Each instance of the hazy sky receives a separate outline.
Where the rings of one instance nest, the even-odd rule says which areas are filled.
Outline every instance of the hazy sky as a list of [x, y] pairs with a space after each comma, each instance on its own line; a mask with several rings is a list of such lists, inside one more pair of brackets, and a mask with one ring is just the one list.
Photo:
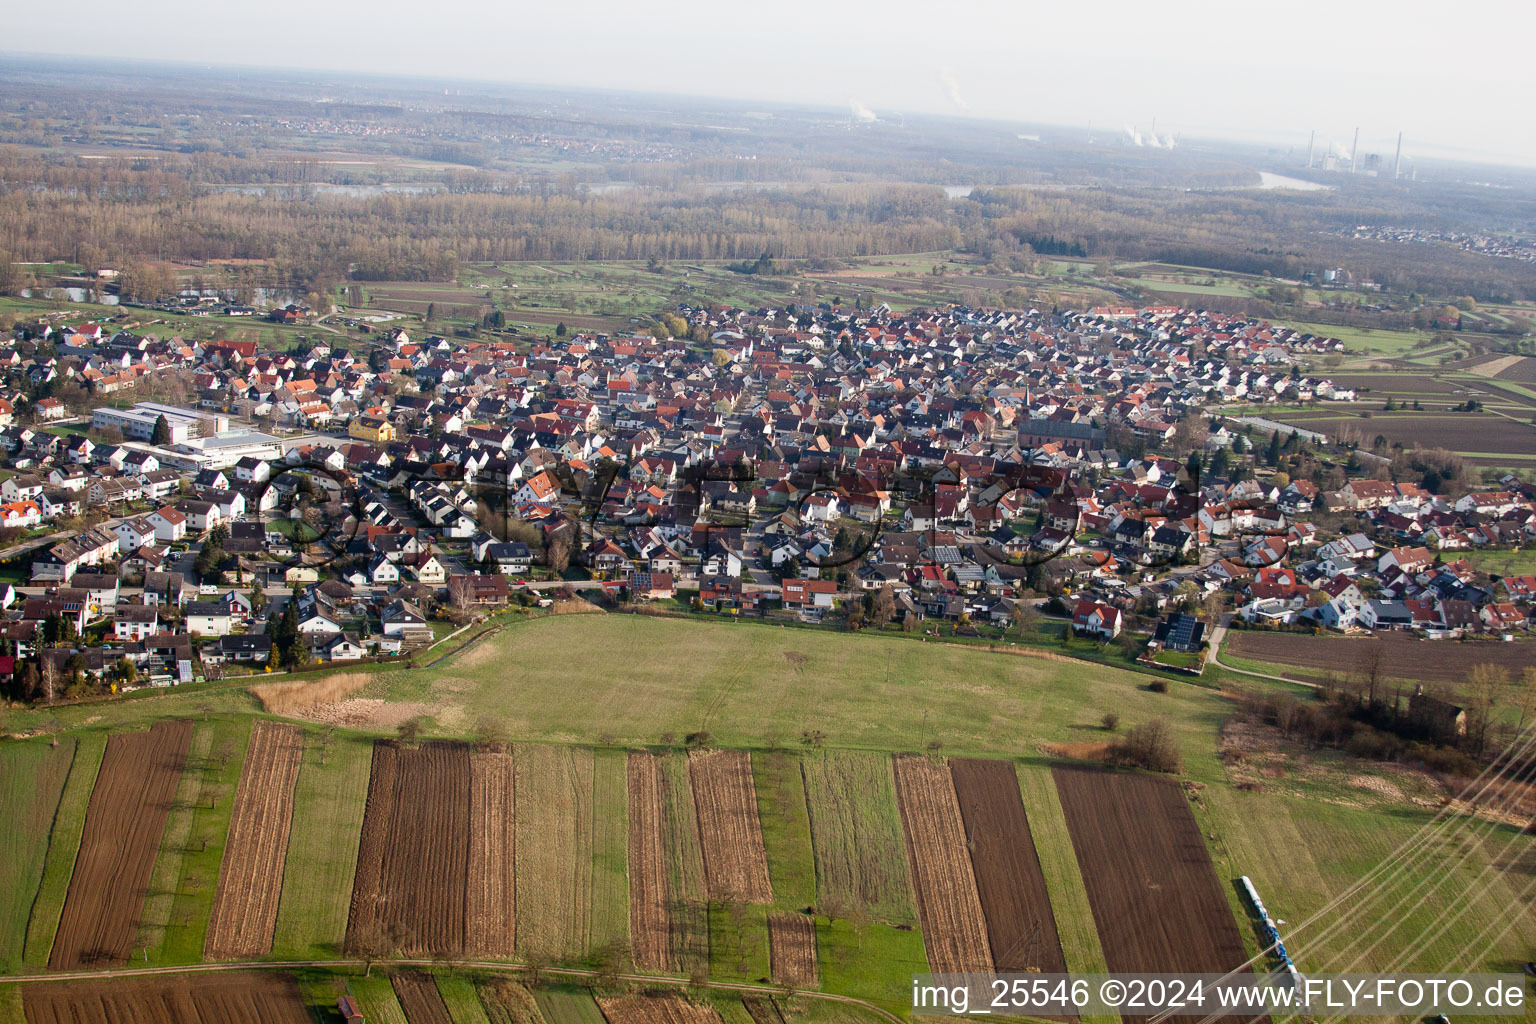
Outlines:
[[127, 7], [119, 0], [75, 0], [66, 14], [42, 4], [12, 5], [0, 48], [13, 52], [106, 55], [436, 75], [546, 84], [609, 87], [845, 106], [856, 99], [875, 112], [924, 111], [1120, 129], [1125, 124], [1162, 133], [1278, 139], [1304, 148], [1310, 128], [1347, 151], [1355, 125], [1362, 127], [1362, 150], [1384, 150], [1402, 129], [1409, 155], [1452, 150], [1536, 166], [1536, 122], [1525, 108], [1536, 95], [1536, 64], [1517, 53], [1536, 27], [1536, 6], [1516, 0], [1465, 0], [1452, 6], [1420, 0], [1340, 0], [1328, 4], [1199, 0], [1100, 0], [1094, 3], [1029, 0], [885, 0], [793, 0], [748, 4], [694, 0], [465, 3], [460, 0], [147, 0]]

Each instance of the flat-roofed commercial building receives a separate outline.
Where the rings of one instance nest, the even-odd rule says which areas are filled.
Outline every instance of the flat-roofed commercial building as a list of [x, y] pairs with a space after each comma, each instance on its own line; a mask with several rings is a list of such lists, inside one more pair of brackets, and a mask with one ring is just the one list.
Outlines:
[[125, 437], [148, 441], [153, 439], [156, 425], [163, 416], [170, 432], [169, 443], [179, 443], [216, 434], [229, 429], [229, 416], [216, 413], [204, 412], [152, 402], [140, 402], [130, 409], [100, 408], [93, 411], [92, 426], [96, 429], [117, 428]]

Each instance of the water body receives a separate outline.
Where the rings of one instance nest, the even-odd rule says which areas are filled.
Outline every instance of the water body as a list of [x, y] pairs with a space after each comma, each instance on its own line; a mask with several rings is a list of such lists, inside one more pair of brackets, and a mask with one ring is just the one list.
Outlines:
[[433, 184], [393, 183], [371, 184], [340, 184], [317, 182], [298, 184], [241, 184], [231, 185], [219, 184], [207, 186], [217, 191], [232, 192], [244, 195], [263, 196], [270, 194], [281, 197], [296, 198], [308, 189], [315, 195], [337, 195], [355, 198], [366, 198], [392, 194], [414, 195], [435, 193], [445, 191], [444, 186]]
[[20, 294], [24, 298], [31, 298], [36, 297], [43, 298], [50, 297], [50, 293], [57, 292], [66, 292], [69, 302], [78, 303], [90, 301], [103, 305], [116, 305], [120, 302], [118, 295], [101, 293], [93, 300], [88, 295], [87, 289], [79, 287], [53, 287], [38, 289], [23, 289]]

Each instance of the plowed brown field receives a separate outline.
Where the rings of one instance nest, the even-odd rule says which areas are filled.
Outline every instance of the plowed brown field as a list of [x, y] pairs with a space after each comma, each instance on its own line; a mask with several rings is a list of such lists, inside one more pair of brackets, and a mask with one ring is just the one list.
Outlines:
[[628, 857], [630, 892], [629, 910], [632, 954], [636, 967], [641, 970], [675, 973], [678, 968], [673, 948], [667, 865], [662, 776], [654, 757], [649, 753], [631, 752], [627, 764], [629, 819]]
[[470, 838], [468, 856], [466, 911], [466, 951], [482, 956], [510, 957], [514, 950], [514, 838], [513, 834], [514, 766], [511, 754], [486, 752], [470, 755]]
[[89, 803], [81, 842], [49, 961], [52, 969], [70, 969], [107, 962], [125, 962], [132, 952], [135, 933], [173, 799], [187, 757], [193, 729], [191, 721], [165, 721], [144, 732], [116, 734], [109, 739]]
[[813, 919], [803, 914], [779, 912], [769, 914], [770, 960], [772, 978], [777, 983], [802, 989], [815, 988], [819, 983], [816, 936]]
[[752, 903], [769, 903], [773, 898], [752, 776], [750, 756], [746, 751], [699, 751], [689, 755], [689, 777], [695, 805], [708, 894], [711, 899]]
[[241, 779], [234, 801], [230, 827], [205, 942], [205, 959], [255, 958], [270, 951], [282, 887], [283, 873], [292, 816], [294, 791], [302, 758], [304, 739], [300, 727], [260, 720], [253, 727]]
[[950, 774], [943, 764], [921, 757], [898, 757], [894, 759], [896, 790], [930, 970], [936, 973], [990, 972], [993, 968], [984, 919], [966, 843], [964, 827]]
[[675, 992], [605, 997], [598, 997], [599, 1005], [609, 1024], [721, 1024], [720, 1014], [712, 1006], [691, 1003]]
[[968, 843], [978, 893], [986, 921], [989, 943], [998, 972], [1037, 970], [1047, 973], [1066, 973], [1067, 969], [1048, 893], [1028, 823], [1014, 766], [1004, 760], [951, 760], [950, 768]]
[[[1242, 940], [1193, 814], [1178, 784], [1171, 779], [1077, 767], [1055, 767], [1053, 774], [1109, 971], [1117, 973], [1225, 973], [1247, 960]], [[1124, 1016], [1125, 1024], [1145, 1021], [1145, 1016]], [[1198, 1016], [1169, 1018], [1174, 1021], [1196, 1021]]]
[[291, 976], [241, 972], [178, 977], [165, 976], [77, 982], [59, 982], [24, 986], [22, 995], [26, 1024], [310, 1024], [298, 985]]
[[453, 1024], [452, 1020], [432, 975], [423, 973], [396, 974], [392, 979], [392, 985], [409, 1024]]
[[1320, 637], [1246, 630], [1227, 632], [1222, 654], [1310, 670], [1294, 674], [1301, 679], [1316, 679], [1330, 674], [1343, 678], [1368, 675], [1373, 661], [1380, 657], [1380, 673], [1389, 678], [1458, 683], [1466, 679], [1470, 666], [1487, 663], [1500, 666], [1516, 675], [1536, 658], [1536, 649], [1525, 643], [1472, 642], [1461, 643], [1439, 640], [1423, 640], [1397, 632], [1382, 632], [1370, 637]]
[[375, 745], [347, 933], [348, 944], [358, 948], [383, 944], [409, 953], [463, 952], [466, 940], [465, 916], [469, 843], [470, 748], [462, 744], [430, 743], [414, 750], [381, 741]]

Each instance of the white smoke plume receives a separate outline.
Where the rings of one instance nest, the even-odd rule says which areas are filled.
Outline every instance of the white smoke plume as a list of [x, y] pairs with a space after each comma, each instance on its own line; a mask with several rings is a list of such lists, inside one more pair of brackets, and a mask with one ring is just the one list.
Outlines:
[[952, 103], [962, 111], [970, 109], [970, 105], [962, 95], [957, 81], [951, 69], [947, 68], [941, 70], [940, 78]]
[[850, 98], [849, 103], [852, 117], [861, 122], [872, 122], [877, 120], [877, 115], [862, 102], [856, 98]]

